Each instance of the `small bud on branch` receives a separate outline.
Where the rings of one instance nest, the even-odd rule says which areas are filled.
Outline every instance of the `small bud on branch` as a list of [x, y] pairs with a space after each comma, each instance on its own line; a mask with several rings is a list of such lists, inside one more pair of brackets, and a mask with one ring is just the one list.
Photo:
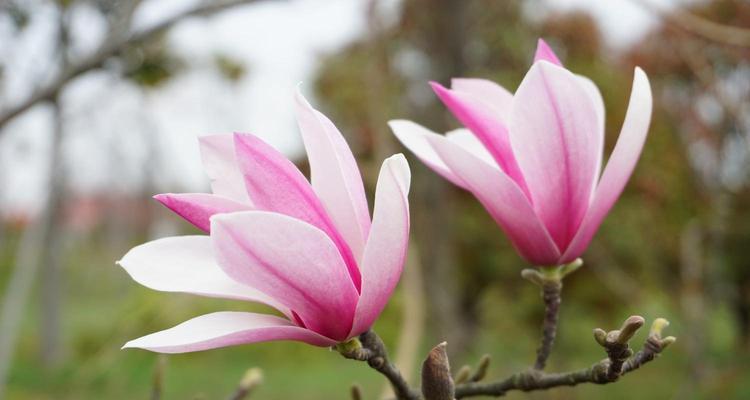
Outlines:
[[356, 384], [353, 384], [350, 390], [351, 398], [353, 400], [362, 400], [363, 396], [362, 395], [362, 390], [360, 386]]
[[432, 349], [423, 363], [422, 368], [422, 393], [425, 400], [454, 400], [455, 386], [450, 371], [450, 367], [446, 350], [446, 342], [443, 342]]

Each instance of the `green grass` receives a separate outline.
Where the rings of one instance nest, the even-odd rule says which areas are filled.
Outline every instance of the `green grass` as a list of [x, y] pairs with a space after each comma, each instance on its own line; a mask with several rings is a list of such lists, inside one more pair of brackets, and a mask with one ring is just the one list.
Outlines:
[[[25, 315], [23, 330], [9, 379], [9, 400], [54, 399], [149, 399], [157, 356], [143, 350], [119, 350], [127, 340], [174, 325], [188, 318], [218, 310], [258, 310], [263, 308], [247, 304], [185, 295], [153, 292], [138, 285], [112, 262], [120, 255], [102, 249], [75, 253], [65, 270], [64, 327], [65, 358], [60, 366], [43, 368], [39, 355], [39, 307], [35, 295]], [[666, 316], [673, 321], [668, 333], [678, 336], [678, 341], [664, 356], [617, 383], [605, 386], [586, 385], [534, 394], [512, 393], [508, 399], [713, 399], [750, 398], [750, 374], [746, 367], [750, 361], [746, 353], [737, 352], [729, 310], [723, 307], [710, 309], [704, 317], [708, 325], [704, 358], [691, 365], [689, 347], [680, 337], [687, 328], [676, 301], [663, 293], [651, 292], [637, 304], [603, 307], [586, 303], [577, 293], [576, 284], [565, 289], [559, 337], [549, 365], [550, 370], [565, 370], [585, 367], [605, 356], [590, 336], [593, 327], [614, 328], [628, 315], [641, 311], [649, 321], [658, 316]], [[362, 386], [368, 398], [374, 398], [383, 386], [383, 379], [364, 364], [345, 359], [330, 350], [292, 342], [274, 342], [169, 356], [164, 378], [164, 399], [222, 399], [233, 391], [246, 369], [259, 366], [264, 372], [264, 382], [252, 397], [259, 399], [347, 399], [350, 385], [355, 382]], [[533, 359], [538, 336], [540, 304], [536, 289], [519, 278], [511, 292], [498, 285], [485, 292], [481, 300], [482, 326], [469, 354], [453, 362], [453, 370], [487, 352], [493, 356], [489, 379], [502, 377], [529, 365]], [[388, 344], [395, 344], [402, 298], [397, 294], [375, 327]], [[423, 342], [420, 357], [441, 338], [428, 337]], [[646, 332], [641, 332], [634, 343], [641, 343]], [[701, 368], [698, 376], [694, 371], [696, 363]], [[7, 256], [1, 263], [10, 266]]]

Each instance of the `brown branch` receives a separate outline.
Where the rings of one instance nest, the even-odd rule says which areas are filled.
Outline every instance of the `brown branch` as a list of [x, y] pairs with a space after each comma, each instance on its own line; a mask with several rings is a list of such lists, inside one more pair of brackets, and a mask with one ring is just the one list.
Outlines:
[[67, 68], [48, 84], [34, 91], [27, 99], [0, 112], [0, 127], [4, 126], [7, 122], [26, 111], [38, 103], [49, 100], [64, 88], [67, 83], [77, 77], [87, 72], [100, 67], [109, 58], [116, 55], [126, 48], [146, 41], [165, 32], [177, 23], [191, 17], [208, 16], [232, 7], [256, 2], [261, 0], [215, 0], [204, 2], [200, 5], [173, 16], [149, 28], [126, 35], [112, 35], [104, 41], [96, 52], [78, 62], [71, 65]]
[[608, 358], [602, 360], [587, 368], [575, 371], [562, 373], [546, 373], [536, 369], [531, 369], [513, 375], [502, 380], [490, 383], [465, 383], [456, 387], [456, 399], [477, 396], [493, 396], [498, 397], [506, 395], [509, 391], [518, 390], [527, 392], [552, 388], [562, 386], [573, 386], [584, 383], [605, 384], [615, 382], [622, 376], [633, 371], [656, 358], [666, 347], [675, 341], [674, 337], [661, 338], [661, 331], [668, 325], [667, 321], [661, 318], [655, 320], [648, 338], [641, 351], [631, 357], [632, 353], [627, 342], [644, 322], [642, 317], [634, 316], [627, 319], [622, 328], [608, 333], [598, 329], [594, 333], [595, 338], [608, 354]]
[[676, 9], [668, 12], [661, 9], [647, 0], [630, 0], [662, 18], [665, 22], [690, 33], [708, 40], [733, 46], [746, 47], [750, 47], [750, 29], [724, 25], [703, 18], [682, 10]]
[[[541, 364], [538, 357], [534, 367], [495, 382], [478, 383], [485, 376], [490, 360], [489, 356], [483, 356], [475, 373], [471, 375], [471, 367], [465, 366], [460, 369], [455, 380], [451, 377], [449, 364], [444, 342], [432, 350], [423, 364], [422, 375], [422, 392], [426, 400], [458, 399], [477, 396], [503, 396], [510, 391], [517, 390], [524, 392], [548, 389], [561, 386], [573, 386], [584, 383], [608, 384], [652, 361], [668, 346], [676, 340], [673, 336], [662, 338], [662, 332], [669, 322], [660, 317], [654, 321], [647, 339], [641, 350], [634, 354], [628, 343], [645, 322], [642, 316], [630, 316], [619, 329], [607, 332], [598, 328], [594, 330], [594, 339], [605, 351], [608, 357], [586, 368], [574, 371], [558, 373], [546, 373], [537, 365], [543, 365], [554, 338], [545, 325], [542, 347], [538, 354], [543, 355]], [[385, 348], [379, 337], [373, 331], [367, 331], [355, 339], [336, 345], [335, 349], [347, 358], [368, 362], [371, 367], [387, 377], [394, 388], [397, 399], [416, 400], [422, 398], [417, 390], [411, 388], [398, 371], [388, 360]], [[572, 263], [556, 267], [549, 267], [522, 270], [522, 277], [542, 287], [546, 303], [559, 305], [559, 293], [564, 277], [581, 267], [582, 263], [579, 258]], [[557, 291], [547, 300], [548, 291]], [[558, 288], [545, 290], [545, 285]], [[555, 311], [555, 318], [545, 318], [551, 321], [557, 320]]]
[[369, 366], [385, 376], [391, 384], [398, 400], [416, 400], [420, 399], [419, 393], [414, 389], [410, 387], [397, 368], [390, 361], [384, 344], [378, 335], [372, 329], [360, 334], [359, 339], [354, 339], [338, 345], [334, 348], [346, 358], [367, 362]]

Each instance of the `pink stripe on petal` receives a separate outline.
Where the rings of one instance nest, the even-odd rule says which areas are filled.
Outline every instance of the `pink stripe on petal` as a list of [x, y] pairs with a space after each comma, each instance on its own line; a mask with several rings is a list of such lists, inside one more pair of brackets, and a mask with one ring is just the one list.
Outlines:
[[400, 142], [411, 151], [425, 164], [434, 171], [452, 183], [464, 189], [468, 190], [462, 180], [453, 173], [437, 154], [425, 137], [437, 134], [411, 121], [405, 120], [393, 120], [388, 122], [391, 129]]
[[538, 41], [534, 59], [534, 63], [541, 60], [549, 62], [558, 66], [563, 67], [562, 63], [548, 44], [544, 40], [540, 38]]
[[349, 276], [342, 258], [328, 235], [316, 227], [300, 220], [278, 213], [262, 211], [249, 211], [229, 214], [219, 214], [212, 218], [212, 239], [218, 264], [232, 278], [263, 291], [296, 312], [306, 327], [333, 339], [344, 340], [351, 329], [353, 316], [359, 295]]
[[581, 86], [576, 76], [565, 69], [544, 61], [539, 61], [532, 66], [515, 94], [510, 123], [510, 140], [516, 158], [525, 178], [535, 212], [542, 221], [560, 249], [566, 248], [576, 231], [588, 207], [594, 187], [594, 179], [600, 156], [602, 135], [595, 107], [588, 93]]
[[356, 258], [361, 257], [369, 232], [371, 222], [368, 205], [360, 172], [350, 149], [340, 132], [328, 118], [313, 108], [299, 92], [296, 96], [297, 110], [297, 118], [311, 167], [311, 180], [313, 189], [324, 205], [339, 231], [349, 245]]
[[123, 348], [138, 348], [161, 353], [182, 353], [199, 351], [237, 345], [269, 341], [286, 340], [300, 341], [312, 345], [324, 347], [333, 345], [337, 342], [309, 330], [297, 326], [287, 320], [269, 315], [241, 312], [216, 312], [191, 319], [169, 329], [154, 333], [131, 341], [125, 344]]
[[397, 154], [385, 160], [380, 171], [376, 190], [372, 230], [364, 252], [362, 267], [362, 292], [356, 309], [353, 326], [349, 336], [353, 337], [369, 329], [383, 310], [400, 278], [406, 258], [408, 248], [410, 223], [408, 197], [411, 176], [407, 161], [402, 154]]
[[569, 262], [580, 256], [588, 245], [605, 217], [620, 195], [630, 177], [640, 155], [647, 136], [652, 110], [652, 97], [649, 82], [646, 75], [640, 68], [636, 68], [630, 100], [624, 123], [616, 145], [604, 171], [590, 206], [576, 235], [562, 257], [561, 263]]
[[452, 170], [464, 180], [474, 194], [504, 231], [521, 256], [527, 261], [535, 265], [554, 265], [560, 257], [560, 253], [544, 226], [534, 212], [528, 200], [516, 183], [501, 171], [489, 165], [463, 148], [440, 136], [432, 136], [428, 139], [441, 157]]
[[526, 192], [525, 179], [521, 172], [509, 140], [509, 133], [506, 124], [497, 112], [483, 101], [466, 93], [447, 89], [437, 83], [431, 82], [433, 90], [459, 121], [472, 131], [488, 150], [502, 170], [516, 182]]
[[259, 210], [273, 211], [299, 219], [317, 227], [326, 233], [337, 247], [345, 262], [351, 278], [359, 291], [361, 279], [357, 263], [349, 246], [339, 232], [307, 180], [295, 165], [280, 153], [254, 135], [246, 134], [235, 134], [235, 145], [239, 165], [244, 177], [246, 187], [252, 201]]
[[210, 228], [210, 217], [215, 214], [222, 213], [252, 210], [251, 206], [233, 200], [222, 196], [203, 193], [192, 193], [176, 194], [168, 193], [154, 196], [155, 199], [174, 212], [182, 217], [186, 220], [205, 232], [209, 232]]
[[118, 263], [137, 283], [157, 291], [187, 293], [210, 297], [231, 299], [264, 303], [281, 311], [288, 316], [292, 313], [279, 302], [256, 289], [233, 280], [219, 267], [214, 257], [211, 239], [207, 236], [180, 236], [160, 239], [140, 245], [130, 250]]
[[241, 203], [250, 203], [248, 195], [245, 189], [243, 177], [239, 170], [236, 160], [233, 135], [231, 134], [221, 134], [215, 135], [203, 136], [199, 138], [201, 156], [205, 171], [211, 182], [212, 193], [232, 199]]

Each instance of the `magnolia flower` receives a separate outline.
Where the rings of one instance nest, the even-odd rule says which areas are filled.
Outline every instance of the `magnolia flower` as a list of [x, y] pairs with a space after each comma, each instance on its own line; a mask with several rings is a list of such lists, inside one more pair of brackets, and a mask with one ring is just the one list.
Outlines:
[[514, 94], [490, 81], [479, 79], [452, 79], [451, 90], [432, 82], [433, 89], [449, 109], [467, 128], [438, 135], [410, 121], [398, 120], [389, 123], [400, 141], [432, 169], [453, 183], [473, 193], [505, 232], [520, 255], [529, 262], [541, 266], [561, 265], [573, 261], [583, 253], [602, 221], [621, 193], [634, 168], [646, 138], [652, 107], [652, 99], [647, 77], [640, 68], [636, 68], [628, 110], [618, 141], [601, 176], [604, 135], [604, 105], [598, 89], [592, 80], [567, 71], [544, 41], [540, 39], [534, 63]]
[[209, 235], [171, 237], [153, 241], [131, 249], [119, 263], [135, 281], [152, 289], [263, 303], [276, 309], [286, 317], [246, 312], [218, 312], [194, 318], [172, 328], [130, 341], [124, 346], [166, 353], [188, 352], [240, 344], [276, 340], [295, 340], [318, 346], [330, 346], [358, 335], [370, 328], [381, 312], [399, 279], [404, 264], [408, 241], [409, 223], [408, 194], [411, 170], [402, 154], [395, 155], [385, 160], [380, 171], [375, 195], [374, 216], [371, 220], [362, 180], [354, 158], [343, 137], [330, 120], [314, 109], [299, 93], [297, 99], [298, 120], [311, 168], [311, 184], [288, 159], [255, 136], [247, 134], [204, 136], [200, 142], [204, 167], [211, 181], [213, 194], [165, 194], [156, 196], [157, 200]]

